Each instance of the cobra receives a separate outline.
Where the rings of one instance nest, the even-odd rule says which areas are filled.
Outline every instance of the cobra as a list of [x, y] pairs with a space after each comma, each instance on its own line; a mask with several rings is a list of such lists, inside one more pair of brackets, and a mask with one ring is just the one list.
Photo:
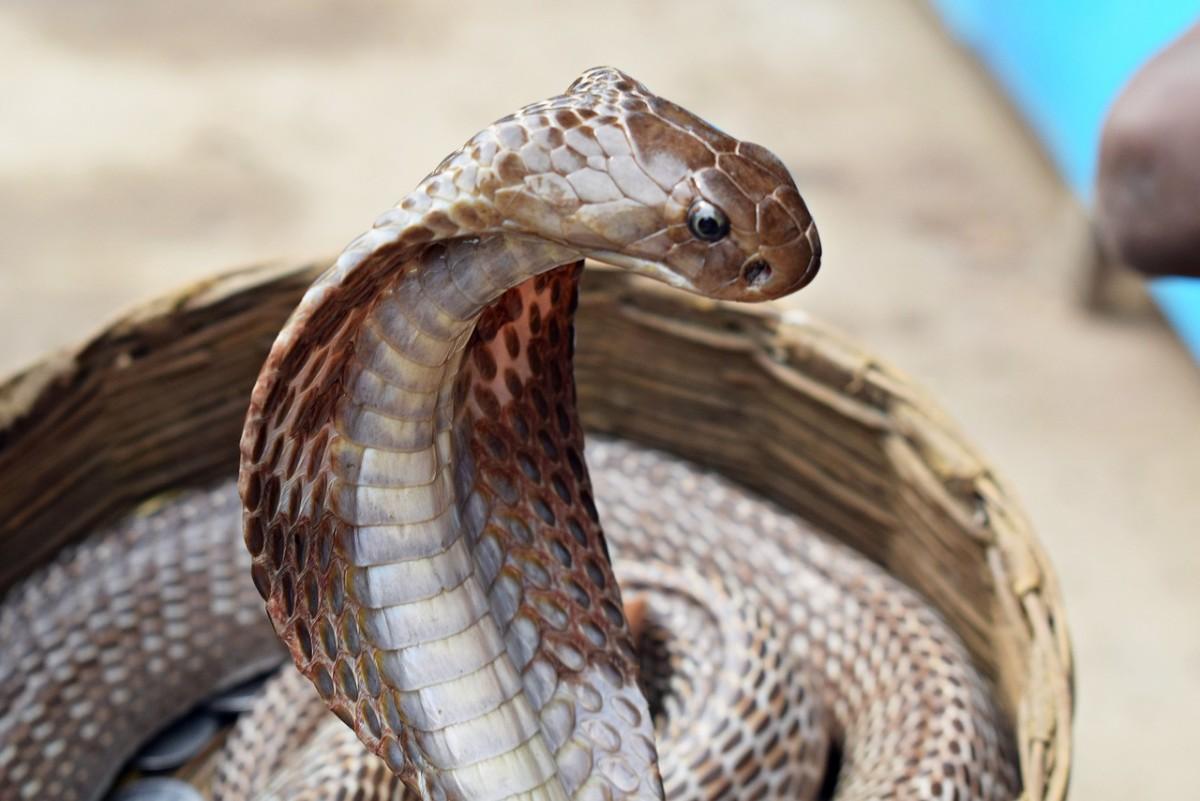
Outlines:
[[[307, 294], [277, 339], [253, 392], [241, 445], [240, 495], [251, 574], [279, 636], [310, 686], [285, 671], [231, 738], [215, 790], [219, 798], [417, 797], [437, 801], [814, 798], [832, 789], [837, 798], [1011, 798], [1017, 785], [1005, 730], [962, 646], [936, 614], [887, 574], [734, 486], [664, 456], [614, 441], [585, 451], [572, 380], [573, 312], [583, 259], [609, 263], [712, 298], [762, 302], [805, 286], [817, 272], [821, 247], [810, 215], [783, 163], [760, 146], [733, 139], [614, 69], [586, 71], [565, 93], [498, 120], [449, 157], [348, 249]], [[624, 605], [619, 581], [638, 603]]]

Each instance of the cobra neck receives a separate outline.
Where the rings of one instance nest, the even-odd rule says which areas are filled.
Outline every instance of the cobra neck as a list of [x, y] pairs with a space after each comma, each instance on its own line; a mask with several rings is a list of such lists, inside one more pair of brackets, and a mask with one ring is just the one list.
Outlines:
[[344, 442], [355, 450], [360, 468], [341, 494], [340, 512], [346, 521], [359, 526], [406, 525], [443, 514], [446, 528], [439, 536], [452, 537], [451, 470], [455, 462], [449, 435], [455, 411], [453, 387], [465, 347], [482, 312], [511, 288], [580, 256], [575, 251], [531, 237], [495, 234], [431, 244], [405, 266], [393, 286], [383, 292], [359, 328], [352, 365], [346, 376], [346, 392], [336, 422]]

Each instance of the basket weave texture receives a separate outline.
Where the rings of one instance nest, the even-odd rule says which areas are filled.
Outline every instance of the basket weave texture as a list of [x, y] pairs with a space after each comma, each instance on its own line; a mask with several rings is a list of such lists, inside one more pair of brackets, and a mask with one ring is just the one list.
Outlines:
[[[930, 400], [893, 370], [819, 323], [785, 321], [770, 310], [707, 301], [659, 287], [614, 270], [591, 268], [585, 274], [578, 318], [577, 383], [585, 426], [659, 447], [718, 470], [787, 508], [868, 556], [923, 593], [946, 616], [997, 689], [999, 704], [1015, 723], [1025, 800], [1065, 799], [1071, 762], [1073, 666], [1058, 584], [1053, 570], [1011, 492]], [[315, 264], [259, 267], [227, 274], [133, 310], [80, 348], [48, 357], [0, 386], [0, 592], [97, 526], [154, 494], [232, 475], [237, 463], [237, 444], [250, 389], [277, 330], [321, 268]]]

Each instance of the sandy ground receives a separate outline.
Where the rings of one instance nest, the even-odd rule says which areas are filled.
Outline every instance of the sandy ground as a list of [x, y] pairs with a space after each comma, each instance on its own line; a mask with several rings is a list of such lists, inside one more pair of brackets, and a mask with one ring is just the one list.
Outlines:
[[1088, 239], [1085, 218], [1004, 104], [919, 5], [899, 2], [714, 3], [656, 2], [455, 4], [455, 13], [402, 4], [168, 3], [0, 3], [0, 371], [89, 333], [121, 308], [217, 269], [270, 258], [335, 252], [482, 123], [563, 88], [584, 67], [611, 62], [743, 138], [766, 143], [790, 165], [818, 220], [827, 255], [820, 280], [790, 303], [851, 332], [929, 387], [1019, 490], [1064, 580], [1079, 666], [1075, 799], [1182, 798], [1194, 793], [1194, 726], [1200, 712], [1200, 504], [1200, 374], [1159, 326], [1089, 318], [1075, 302]]

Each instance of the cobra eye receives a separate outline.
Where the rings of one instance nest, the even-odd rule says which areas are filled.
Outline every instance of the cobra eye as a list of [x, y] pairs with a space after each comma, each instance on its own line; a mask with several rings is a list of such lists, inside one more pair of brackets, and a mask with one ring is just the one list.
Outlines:
[[729, 231], [729, 220], [722, 210], [705, 200], [697, 200], [690, 209], [688, 215], [688, 227], [692, 234], [698, 239], [709, 242], [715, 242], [725, 237]]

